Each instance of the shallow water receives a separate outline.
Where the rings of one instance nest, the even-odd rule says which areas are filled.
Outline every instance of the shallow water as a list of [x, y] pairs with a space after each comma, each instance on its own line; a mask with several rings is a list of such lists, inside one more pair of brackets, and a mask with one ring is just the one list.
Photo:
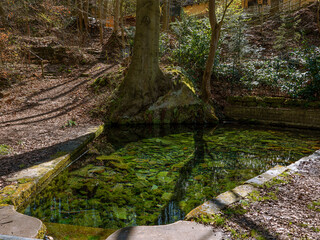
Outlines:
[[205, 201], [242, 183], [276, 165], [287, 165], [311, 153], [320, 148], [320, 134], [316, 132], [298, 131], [284, 131], [277, 129], [264, 129], [234, 126], [223, 126], [215, 128], [206, 128], [188, 129], [176, 127], [170, 129], [154, 128], [115, 129], [109, 131], [91, 146], [87, 155], [73, 164], [55, 179], [26, 209], [24, 213], [40, 218], [45, 222], [49, 222], [84, 226], [88, 227], [116, 229], [128, 226], [166, 224], [182, 219], [191, 210]]

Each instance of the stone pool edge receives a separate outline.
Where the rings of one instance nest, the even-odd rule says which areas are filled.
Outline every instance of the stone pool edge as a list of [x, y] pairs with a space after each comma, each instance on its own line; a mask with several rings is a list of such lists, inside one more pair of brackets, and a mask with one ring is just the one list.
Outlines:
[[263, 185], [267, 182], [277, 177], [285, 172], [292, 174], [298, 171], [298, 166], [303, 162], [318, 159], [320, 159], [320, 150], [316, 150], [313, 154], [302, 158], [293, 163], [286, 167], [278, 165], [259, 175], [253, 178], [246, 181], [245, 184], [238, 186], [231, 190], [225, 192], [195, 208], [186, 215], [185, 220], [189, 220], [200, 217], [201, 215], [205, 215], [209, 216], [211, 215], [220, 213], [222, 209], [226, 208], [230, 205], [235, 203], [246, 197], [254, 191], [258, 191], [258, 187]]
[[[75, 148], [65, 155], [32, 167], [23, 170], [18, 172], [8, 179], [12, 184], [7, 186], [0, 191], [0, 211], [6, 207], [12, 206], [14, 213], [19, 214], [16, 210], [22, 209], [33, 197], [49, 184], [51, 180], [61, 172], [69, 164], [82, 154], [86, 146], [100, 135], [104, 130], [104, 124], [97, 127], [89, 128], [87, 133], [81, 137], [81, 139]], [[45, 233], [45, 225], [39, 220], [41, 222], [37, 236], [22, 236], [20, 237], [43, 238]], [[10, 233], [2, 232], [3, 228], [0, 228], [0, 234], [7, 235], [16, 235], [15, 232]], [[23, 228], [23, 226], [15, 226], [12, 221], [12, 225], [16, 231], [19, 227]], [[36, 219], [31, 217], [27, 216], [31, 219]]]
[[[108, 237], [107, 240], [116, 240], [123, 235], [128, 237], [127, 240], [154, 240], [159, 239], [159, 235], [163, 238], [170, 236], [171, 237], [176, 237], [176, 239], [195, 240], [200, 240], [204, 239], [200, 236], [205, 230], [194, 229], [196, 228], [192, 225], [188, 225], [189, 223], [193, 223], [197, 226], [201, 226], [206, 227], [202, 224], [193, 222], [191, 220], [204, 214], [211, 215], [221, 213], [221, 210], [238, 201], [244, 198], [253, 191], [258, 190], [258, 187], [286, 172], [293, 174], [298, 172], [298, 166], [303, 162], [315, 160], [320, 160], [320, 149], [311, 154], [311, 155], [301, 158], [287, 167], [279, 166], [274, 167], [263, 173], [251, 179], [231, 190], [223, 193], [211, 200], [206, 202], [189, 212], [184, 220], [181, 220], [172, 224], [157, 226], [143, 226], [124, 228], [120, 229]], [[224, 239], [222, 229], [214, 229], [210, 228], [211, 236], [207, 235], [205, 239], [216, 240], [220, 240]], [[176, 224], [180, 225], [184, 228], [184, 232], [177, 232], [173, 229], [177, 229]], [[169, 226], [174, 230], [168, 229]], [[184, 234], [185, 231], [189, 234]]]

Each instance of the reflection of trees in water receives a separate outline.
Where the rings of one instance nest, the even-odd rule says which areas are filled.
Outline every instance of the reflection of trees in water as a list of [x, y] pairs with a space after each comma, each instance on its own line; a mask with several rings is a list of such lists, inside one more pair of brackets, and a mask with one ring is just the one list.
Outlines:
[[193, 169], [198, 165], [204, 162], [205, 156], [206, 151], [207, 153], [207, 147], [206, 143], [203, 138], [204, 132], [204, 127], [200, 127], [194, 131], [194, 151], [193, 155], [189, 157], [189, 159], [179, 171], [179, 177], [176, 183], [171, 200], [161, 213], [158, 219], [158, 224], [167, 224], [184, 218], [185, 214], [180, 208], [178, 204], [184, 197], [186, 193], [188, 186], [188, 181], [191, 175]]
[[239, 163], [239, 152], [222, 152], [214, 151], [214, 149], [209, 149], [207, 144], [203, 137], [205, 128], [201, 127], [196, 129], [193, 136], [194, 140], [194, 153], [190, 158], [179, 171], [179, 177], [176, 183], [171, 201], [168, 204], [162, 211], [158, 219], [158, 224], [166, 224], [171, 223], [184, 218], [185, 214], [179, 207], [179, 202], [185, 198], [190, 183], [189, 181], [193, 170], [207, 159], [214, 162], [224, 162], [223, 166], [217, 167], [212, 167], [206, 174], [210, 175], [210, 181], [217, 181], [224, 178], [227, 170], [232, 170], [237, 169], [241, 167]]

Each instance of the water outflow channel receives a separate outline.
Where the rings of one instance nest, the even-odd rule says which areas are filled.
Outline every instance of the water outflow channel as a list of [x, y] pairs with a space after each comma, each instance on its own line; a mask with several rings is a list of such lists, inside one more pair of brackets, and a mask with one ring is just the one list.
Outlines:
[[287, 165], [311, 153], [320, 148], [320, 134], [316, 132], [296, 130], [282, 130], [275, 128], [266, 129], [241, 126], [220, 126], [216, 128], [186, 128], [174, 126], [168, 129], [160, 128], [126, 128], [110, 129], [90, 146], [89, 152], [54, 179], [52, 183], [26, 208], [25, 213], [36, 217], [46, 222], [113, 229], [118, 229], [126, 226], [167, 224], [184, 218], [185, 214], [205, 201], [236, 186], [276, 165]]

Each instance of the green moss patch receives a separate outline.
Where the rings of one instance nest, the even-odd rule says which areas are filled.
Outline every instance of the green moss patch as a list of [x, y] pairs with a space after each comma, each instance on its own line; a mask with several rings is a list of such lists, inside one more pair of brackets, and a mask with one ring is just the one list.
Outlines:
[[2, 144], [0, 144], [0, 155], [6, 155], [10, 154], [12, 149], [11, 148], [10, 146]]
[[105, 239], [115, 231], [116, 230], [98, 228], [84, 227], [72, 225], [63, 224], [51, 223], [45, 223], [45, 224], [47, 228], [47, 235], [51, 236], [55, 239], [72, 240], [103, 240]]
[[[312, 153], [314, 148], [319, 146], [319, 136], [306, 135], [302, 132], [296, 133], [285, 131], [279, 131], [275, 129], [252, 129], [248, 128], [224, 127], [225, 128], [188, 130], [170, 134], [150, 135], [146, 138], [136, 139], [137, 133], [131, 137], [126, 130], [123, 134], [116, 131], [116, 140], [123, 139], [127, 142], [114, 141], [113, 146], [114, 152], [108, 156], [104, 151], [103, 142], [109, 147], [112, 142], [108, 142], [112, 135], [111, 131], [92, 146], [99, 152], [88, 155], [85, 159], [75, 162], [70, 168], [55, 179], [45, 191], [26, 209], [26, 213], [37, 217], [45, 221], [53, 221], [64, 224], [88, 226], [93, 227], [104, 227], [114, 229], [135, 225], [149, 225], [169, 223], [184, 218], [185, 214], [206, 201], [258, 175], [276, 165], [287, 165], [299, 159], [307, 153]], [[254, 196], [258, 200], [274, 200], [276, 196], [271, 194], [266, 196]], [[270, 187], [284, 182], [276, 182], [264, 187]], [[235, 209], [233, 213], [241, 213], [241, 209]], [[135, 141], [126, 141], [133, 138]]]

